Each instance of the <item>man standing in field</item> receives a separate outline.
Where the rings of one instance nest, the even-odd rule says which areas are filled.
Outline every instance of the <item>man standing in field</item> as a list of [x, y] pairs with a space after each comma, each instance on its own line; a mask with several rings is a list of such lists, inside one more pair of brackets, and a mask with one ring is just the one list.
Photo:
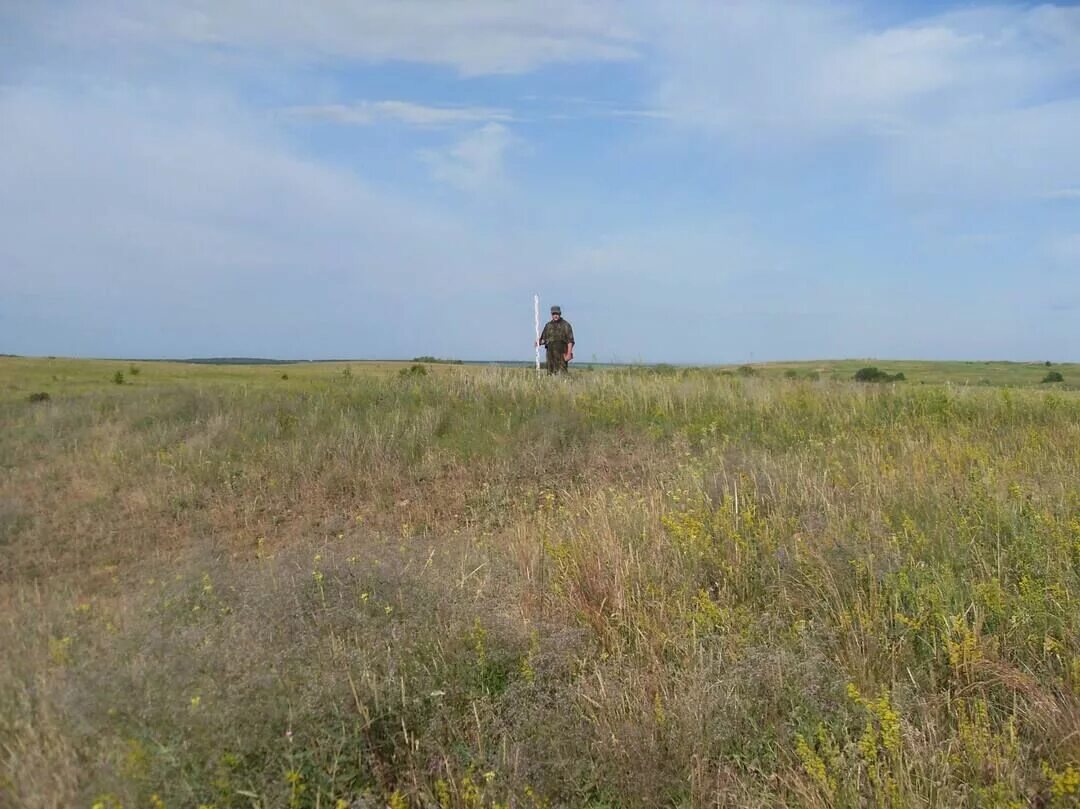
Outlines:
[[546, 347], [546, 366], [549, 374], [566, 373], [568, 362], [573, 359], [574, 336], [571, 324], [561, 318], [561, 306], [551, 306], [551, 319], [544, 327], [539, 339], [538, 344]]

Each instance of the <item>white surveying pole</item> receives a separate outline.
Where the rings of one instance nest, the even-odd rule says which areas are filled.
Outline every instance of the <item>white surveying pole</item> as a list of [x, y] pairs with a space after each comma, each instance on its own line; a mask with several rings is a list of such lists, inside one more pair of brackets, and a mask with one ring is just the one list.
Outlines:
[[540, 371], [540, 349], [539, 345], [540, 331], [539, 302], [539, 298], [538, 294], [534, 294], [534, 324], [536, 337], [535, 350], [535, 360], [537, 373]]

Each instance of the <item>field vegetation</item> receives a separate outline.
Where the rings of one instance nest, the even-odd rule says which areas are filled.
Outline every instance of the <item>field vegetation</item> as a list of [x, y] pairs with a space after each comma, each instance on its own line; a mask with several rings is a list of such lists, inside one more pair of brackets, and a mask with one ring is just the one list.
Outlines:
[[714, 369], [606, 368], [555, 380], [522, 368], [348, 363], [250, 367], [2, 358], [0, 376], [0, 807], [334, 807], [550, 807], [847, 806], [1067, 807], [1080, 801], [1080, 398], [1076, 367], [1055, 365], [1065, 384], [1041, 384], [1047, 367], [980, 364], [953, 377], [949, 366], [875, 363], [906, 382], [866, 385], [851, 379], [867, 361]]

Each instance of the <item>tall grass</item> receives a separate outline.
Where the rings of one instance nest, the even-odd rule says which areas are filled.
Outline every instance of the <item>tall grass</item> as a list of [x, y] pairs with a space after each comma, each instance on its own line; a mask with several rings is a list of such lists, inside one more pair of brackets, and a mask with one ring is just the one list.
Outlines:
[[448, 368], [427, 376], [328, 375], [278, 385], [180, 383], [107, 386], [67, 398], [0, 403], [0, 806], [326, 806], [1073, 806], [1080, 794], [1080, 398], [1071, 392], [929, 386], [886, 387], [683, 371], [667, 375], [606, 370], [561, 381], [515, 370]]

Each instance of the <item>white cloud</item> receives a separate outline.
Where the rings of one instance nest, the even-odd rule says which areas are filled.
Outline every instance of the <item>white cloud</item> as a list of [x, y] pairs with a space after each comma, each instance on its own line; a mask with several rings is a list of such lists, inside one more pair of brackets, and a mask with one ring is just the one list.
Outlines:
[[258, 0], [103, 0], [99, 2], [23, 10], [41, 30], [80, 48], [88, 42], [156, 45], [162, 42], [186, 42], [200, 45], [269, 50], [278, 58], [359, 60], [374, 62], [397, 60], [446, 65], [468, 75], [523, 72], [545, 64], [598, 60], [622, 60], [636, 57], [636, 36], [620, 18], [617, 0], [397, 0], [285, 0], [269, 3]]
[[398, 100], [362, 101], [350, 104], [335, 104], [292, 107], [286, 111], [290, 116], [355, 125], [370, 125], [387, 121], [418, 127], [441, 127], [466, 123], [507, 122], [514, 120], [513, 115], [505, 110], [487, 107], [453, 106], [433, 106]]
[[794, 4], [785, 0], [737, 0], [729, 4], [691, 3], [690, 12], [664, 21], [660, 43], [664, 52], [660, 101], [686, 121], [721, 132], [747, 130], [776, 134], [774, 130], [798, 126], [800, 135], [867, 129], [960, 117], [970, 112], [1014, 106], [1080, 67], [1080, 33], [1080, 9], [1040, 7], [1032, 10], [991, 8], [944, 15], [877, 30], [849, 10], [816, 0]]
[[1074, 147], [1080, 127], [1077, 86], [1080, 75], [1080, 7], [978, 7], [886, 27], [875, 27], [849, 7], [814, 0], [738, 0], [720, 5], [701, 0], [660, 21], [657, 103], [678, 124], [745, 149], [812, 148], [854, 137], [862, 139], [884, 158], [885, 176], [900, 191], [983, 194], [1004, 198], [1014, 195], [1041, 195], [1080, 183], [1080, 151]]
[[904, 127], [920, 103], [931, 104], [934, 97], [949, 93], [965, 80], [958, 67], [974, 44], [972, 39], [946, 27], [934, 26], [918, 28], [897, 28], [878, 33], [861, 34], [841, 43], [825, 57], [808, 79], [807, 91], [815, 108], [830, 118], [824, 123], [889, 131]]
[[1080, 98], [1018, 108], [973, 114], [944, 124], [929, 124], [911, 127], [904, 136], [893, 141], [885, 155], [885, 175], [892, 187], [904, 193], [930, 197], [964, 198], [975, 201], [1007, 201], [1030, 200], [1061, 195], [1063, 185], [1080, 181], [1080, 151], [1076, 147], [1076, 140], [1080, 135]]
[[[211, 109], [175, 95], [157, 105], [150, 95], [130, 90], [79, 97], [26, 88], [0, 92], [0, 116], [8, 123], [0, 132], [0, 201], [6, 221], [36, 222], [35, 227], [18, 230], [17, 245], [61, 231], [74, 254], [104, 242], [120, 250], [153, 250], [170, 263], [182, 252], [191, 259], [189, 272], [217, 271], [227, 264], [255, 269], [262, 263], [297, 267], [313, 265], [300, 259], [309, 246], [288, 237], [302, 230], [336, 238], [357, 232], [358, 225], [385, 234], [382, 244], [415, 228], [452, 228], [405, 201], [368, 187], [355, 176], [290, 153], [243, 111], [218, 104]], [[112, 269], [143, 273], [147, 265], [125, 261]], [[63, 270], [77, 276], [76, 262]], [[332, 265], [320, 260], [318, 266], [329, 271]], [[222, 239], [236, 241], [225, 251]], [[139, 226], [125, 227], [128, 218]]]
[[1075, 269], [1080, 269], [1080, 232], [1056, 237], [1050, 240], [1047, 246], [1047, 252], [1054, 261], [1064, 267]]
[[[429, 353], [475, 356], [487, 347], [470, 343], [465, 326], [455, 327], [452, 313], [488, 279], [488, 267], [513, 268], [514, 260], [500, 253], [499, 237], [413, 198], [370, 186], [351, 172], [297, 154], [262, 128], [259, 119], [221, 101], [213, 106], [176, 94], [156, 100], [153, 93], [122, 86], [115, 91], [75, 94], [31, 88], [0, 88], [0, 220], [5, 223], [0, 255], [0, 342], [15, 352], [102, 355], [197, 354], [404, 356]], [[496, 170], [466, 148], [461, 159], [479, 173]]]
[[505, 155], [516, 140], [509, 129], [498, 123], [488, 123], [465, 136], [450, 148], [443, 150], [424, 150], [420, 155], [428, 164], [435, 179], [468, 191], [496, 188], [503, 180]]

